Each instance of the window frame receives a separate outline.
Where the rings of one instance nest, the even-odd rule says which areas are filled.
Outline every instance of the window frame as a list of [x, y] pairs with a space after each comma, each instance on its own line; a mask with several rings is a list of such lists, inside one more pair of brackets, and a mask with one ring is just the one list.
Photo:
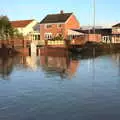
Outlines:
[[[45, 28], [48, 29], [52, 28], [52, 24], [47, 24], [46, 23]], [[48, 26], [49, 26], [49, 27], [48, 28]]]
[[62, 28], [62, 24], [57, 24], [57, 28]]

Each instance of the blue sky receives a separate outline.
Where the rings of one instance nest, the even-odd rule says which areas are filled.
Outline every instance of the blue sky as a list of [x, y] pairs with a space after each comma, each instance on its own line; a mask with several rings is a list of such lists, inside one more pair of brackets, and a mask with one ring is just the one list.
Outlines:
[[[27, 19], [33, 19], [33, 18], [39, 21], [41, 21], [45, 15], [53, 13], [57, 13], [61, 10], [64, 10], [64, 12], [72, 12], [75, 14], [81, 25], [92, 25], [93, 23], [93, 0], [0, 0], [0, 14], [5, 15], [6, 15], [11, 19], [9, 20]], [[96, 24], [99, 25], [105, 25], [112, 24], [116, 23], [120, 21], [120, 17], [119, 13], [120, 9], [120, 0], [96, 0]]]

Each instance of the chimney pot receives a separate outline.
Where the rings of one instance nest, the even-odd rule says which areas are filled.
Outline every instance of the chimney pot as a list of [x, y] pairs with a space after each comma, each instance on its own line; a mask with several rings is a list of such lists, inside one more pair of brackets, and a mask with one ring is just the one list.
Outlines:
[[62, 10], [61, 9], [60, 14], [64, 14], [64, 11]]

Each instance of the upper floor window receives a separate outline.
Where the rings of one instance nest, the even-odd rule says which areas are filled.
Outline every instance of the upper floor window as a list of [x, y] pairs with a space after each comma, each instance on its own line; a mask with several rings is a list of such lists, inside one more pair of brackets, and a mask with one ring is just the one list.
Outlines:
[[53, 26], [51, 24], [47, 24], [46, 27], [47, 28], [51, 28]]
[[62, 24], [58, 24], [57, 27], [60, 28], [62, 27]]
[[112, 32], [115, 33], [120, 33], [120, 28], [115, 27], [117, 28], [112, 28]]
[[120, 33], [120, 28], [118, 28], [117, 31], [118, 32]]

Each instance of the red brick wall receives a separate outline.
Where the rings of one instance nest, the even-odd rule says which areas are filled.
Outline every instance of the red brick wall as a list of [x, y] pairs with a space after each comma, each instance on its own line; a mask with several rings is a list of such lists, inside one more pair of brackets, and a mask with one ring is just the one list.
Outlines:
[[83, 45], [88, 41], [88, 37], [86, 36], [80, 36], [78, 37], [74, 39], [73, 38], [70, 44], [75, 45]]
[[62, 26], [58, 28], [57, 24], [52, 24], [52, 27], [51, 28], [47, 28], [46, 29], [45, 24], [41, 24], [40, 27], [40, 32], [41, 40], [45, 40], [44, 33], [48, 32], [46, 33], [52, 33], [53, 37], [54, 37], [58, 34], [56, 33], [60, 34], [58, 33], [64, 34], [65, 26], [63, 23]]
[[19, 49], [14, 49], [22, 55], [26, 55], [29, 56], [30, 55], [29, 52], [29, 48], [23, 48]]
[[101, 42], [102, 40], [101, 35], [99, 34], [89, 34], [88, 37], [88, 41], [93, 42]]

